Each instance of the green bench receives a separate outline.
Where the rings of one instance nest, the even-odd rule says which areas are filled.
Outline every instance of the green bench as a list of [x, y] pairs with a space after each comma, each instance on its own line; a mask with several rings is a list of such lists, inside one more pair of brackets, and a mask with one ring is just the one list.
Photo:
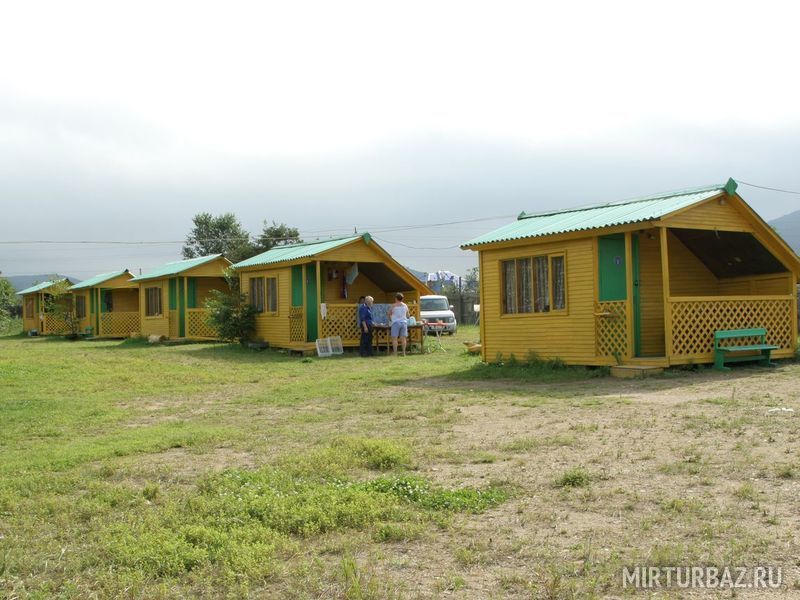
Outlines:
[[[728, 330], [715, 331], [714, 340], [714, 368], [718, 370], [729, 371], [730, 369], [724, 366], [724, 362], [734, 362], [757, 361], [767, 366], [771, 365], [770, 356], [772, 351], [779, 349], [779, 346], [766, 344], [766, 338], [767, 330], [763, 328], [750, 328], [752, 329]], [[743, 338], [758, 338], [760, 343], [736, 346], [720, 345], [722, 343]], [[743, 352], [758, 352], [758, 354], [752, 354], [738, 355]]]

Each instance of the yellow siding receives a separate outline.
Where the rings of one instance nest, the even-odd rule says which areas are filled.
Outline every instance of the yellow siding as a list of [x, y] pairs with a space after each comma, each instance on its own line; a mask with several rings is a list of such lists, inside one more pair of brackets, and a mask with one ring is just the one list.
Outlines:
[[[594, 279], [596, 266], [592, 240], [587, 238], [558, 243], [538, 244], [502, 249], [485, 250], [481, 252], [481, 292], [482, 296], [481, 315], [483, 334], [482, 342], [485, 360], [496, 361], [498, 356], [508, 357], [512, 355], [524, 360], [531, 351], [544, 358], [559, 358], [573, 364], [592, 364], [598, 362], [595, 357]], [[566, 252], [567, 286], [567, 311], [563, 313], [544, 314], [502, 315], [501, 276], [500, 261], [508, 259], [555, 252]]]
[[742, 213], [727, 199], [721, 205], [719, 199], [711, 199], [686, 210], [675, 216], [664, 219], [666, 226], [674, 228], [712, 229], [742, 231], [752, 231], [752, 227]]
[[718, 294], [717, 278], [705, 266], [677, 237], [670, 232], [668, 242], [669, 248], [670, 296], [710, 296]]
[[645, 232], [639, 236], [640, 274], [639, 281], [641, 316], [641, 355], [646, 356], [665, 356], [663, 285], [661, 261], [660, 241], [657, 229]]
[[351, 264], [354, 262], [383, 262], [382, 258], [377, 253], [370, 245], [360, 240], [332, 250], [319, 255], [319, 258], [331, 262], [346, 262]]
[[198, 277], [196, 280], [196, 308], [203, 308], [205, 300], [210, 296], [210, 291], [215, 290], [228, 293], [230, 290], [226, 280], [220, 277]]
[[222, 277], [225, 271], [230, 267], [231, 263], [223, 257], [217, 259], [208, 263], [203, 264], [176, 275], [178, 277]]
[[791, 293], [791, 283], [792, 277], [789, 273], [760, 277], [725, 279], [719, 281], [719, 289], [721, 295], [779, 295]]
[[[141, 282], [139, 286], [139, 305], [141, 328], [141, 334], [144, 336], [156, 335], [169, 337], [169, 288], [167, 279], [159, 279], [161, 280], [145, 281]], [[149, 317], [145, 316], [146, 305], [145, 296], [145, 290], [151, 287], [161, 287], [162, 291], [162, 307], [163, 315], [156, 317]]]
[[112, 294], [113, 312], [134, 312], [138, 311], [139, 305], [139, 297], [136, 289], [113, 289]]
[[278, 310], [276, 314], [261, 314], [256, 317], [256, 333], [257, 337], [270, 343], [271, 346], [280, 347], [286, 347], [290, 346], [289, 331], [289, 313], [291, 306], [291, 267], [278, 268], [250, 271], [241, 273], [241, 289], [245, 294], [249, 294], [250, 286], [249, 282], [251, 278], [264, 277], [278, 277]]

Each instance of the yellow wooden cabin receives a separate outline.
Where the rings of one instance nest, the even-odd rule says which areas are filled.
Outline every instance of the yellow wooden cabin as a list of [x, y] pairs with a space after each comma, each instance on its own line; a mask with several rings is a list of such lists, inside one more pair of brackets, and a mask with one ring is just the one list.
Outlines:
[[313, 350], [316, 339], [340, 336], [344, 346], [357, 347], [360, 336], [356, 322], [357, 301], [360, 296], [373, 296], [376, 304], [393, 303], [396, 292], [402, 292], [412, 314], [419, 320], [419, 300], [421, 295], [430, 294], [430, 290], [366, 234], [344, 238], [281, 246], [236, 264], [233, 268], [240, 274], [241, 288], [257, 310], [257, 336], [272, 346], [302, 351]]
[[150, 272], [134, 277], [131, 281], [138, 286], [140, 325], [140, 333], [144, 336], [156, 335], [174, 339], [184, 339], [207, 340], [217, 338], [217, 333], [206, 322], [206, 313], [204, 304], [211, 290], [228, 291], [229, 287], [224, 275], [226, 270], [232, 265], [221, 253], [185, 260], [170, 262]]
[[[17, 293], [22, 299], [23, 331], [27, 333], [35, 332], [41, 335], [60, 335], [68, 333], [68, 325], [57, 315], [52, 312], [50, 305], [52, 298], [51, 292], [54, 287], [64, 287], [64, 285], [72, 285], [72, 281], [66, 278], [56, 280], [46, 281], [22, 290]], [[70, 302], [71, 298], [69, 294], [64, 294], [60, 302]]]
[[75, 315], [80, 321], [80, 330], [84, 333], [91, 333], [94, 337], [125, 338], [140, 331], [139, 297], [138, 287], [132, 280], [134, 275], [125, 269], [98, 275], [74, 285], [70, 289], [73, 299], [73, 308]]
[[664, 194], [639, 199], [538, 214], [522, 214], [512, 223], [465, 243], [462, 247], [479, 252], [482, 353], [486, 362], [514, 356], [523, 361], [531, 352], [543, 358], [559, 358], [570, 364], [599, 365], [664, 366], [712, 362], [715, 331], [765, 327], [768, 343], [779, 347], [772, 357], [793, 357], [797, 346], [797, 284], [800, 273], [800, 258], [738, 195], [736, 182], [730, 179], [726, 184]]

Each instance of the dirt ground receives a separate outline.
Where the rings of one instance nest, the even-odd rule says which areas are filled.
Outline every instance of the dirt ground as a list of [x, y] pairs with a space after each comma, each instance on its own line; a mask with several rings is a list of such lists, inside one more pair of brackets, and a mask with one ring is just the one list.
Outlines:
[[[478, 485], [489, 480], [508, 481], [516, 490], [513, 500], [481, 516], [459, 516], [453, 529], [390, 548], [385, 559], [373, 561], [377, 569], [411, 595], [475, 598], [515, 598], [610, 597], [631, 593], [621, 589], [621, 566], [643, 565], [778, 566], [784, 571], [782, 592], [738, 590], [735, 597], [800, 597], [798, 562], [800, 513], [798, 473], [800, 368], [793, 364], [770, 370], [745, 368], [728, 374], [679, 372], [645, 380], [601, 379], [569, 384], [531, 385], [491, 381], [464, 385], [481, 399], [461, 406], [456, 388], [449, 388], [459, 418], [431, 444], [447, 449], [442, 460], [433, 459], [424, 466], [427, 475], [447, 485]], [[582, 466], [592, 479], [584, 487], [559, 487], [555, 482], [564, 472]], [[663, 590], [655, 593], [678, 597], [732, 597], [731, 591]]]

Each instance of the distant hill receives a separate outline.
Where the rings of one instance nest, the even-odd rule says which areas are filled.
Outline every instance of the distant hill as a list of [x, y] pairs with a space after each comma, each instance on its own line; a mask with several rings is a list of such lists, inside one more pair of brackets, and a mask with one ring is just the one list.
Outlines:
[[796, 253], [800, 254], [800, 210], [799, 210], [774, 220], [769, 223], [774, 227], [787, 243], [792, 246]]
[[73, 277], [57, 274], [40, 274], [38, 275], [29, 275], [11, 276], [7, 277], [16, 292], [47, 280], [62, 279], [67, 277], [76, 284], [82, 280]]

